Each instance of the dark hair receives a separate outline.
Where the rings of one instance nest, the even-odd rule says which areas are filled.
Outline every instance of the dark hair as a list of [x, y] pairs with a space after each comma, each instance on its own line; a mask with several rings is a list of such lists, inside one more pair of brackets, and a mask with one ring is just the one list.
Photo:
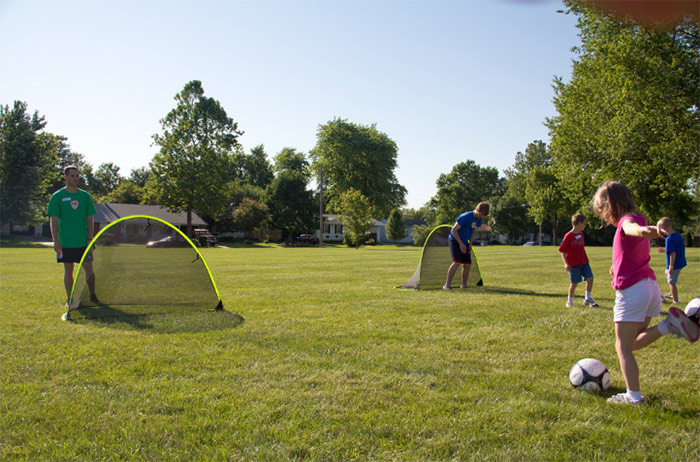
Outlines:
[[489, 214], [490, 206], [488, 202], [483, 201], [479, 203], [478, 203], [476, 207], [476, 211], [483, 215], [487, 215]]
[[575, 213], [572, 217], [572, 226], [576, 226], [576, 225], [581, 223], [586, 222], [586, 216], [581, 213]]
[[606, 221], [610, 219], [613, 223], [617, 224], [623, 215], [636, 211], [635, 203], [630, 191], [624, 184], [618, 181], [607, 181], [598, 189], [591, 202], [594, 213]]

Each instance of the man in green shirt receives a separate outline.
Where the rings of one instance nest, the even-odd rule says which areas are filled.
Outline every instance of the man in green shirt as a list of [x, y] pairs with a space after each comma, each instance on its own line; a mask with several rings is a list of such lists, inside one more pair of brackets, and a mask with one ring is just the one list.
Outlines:
[[[64, 170], [65, 187], [57, 191], [51, 196], [48, 207], [47, 214], [50, 218], [50, 226], [54, 249], [57, 255], [57, 261], [64, 263], [64, 282], [67, 298], [70, 298], [74, 280], [74, 263], [79, 263], [88, 244], [92, 240], [94, 228], [93, 216], [96, 212], [92, 199], [89, 193], [78, 188], [80, 176], [76, 166], [67, 166]], [[95, 293], [95, 278], [92, 263], [92, 256], [90, 252], [85, 258], [83, 265], [90, 294], [90, 300], [95, 303], [99, 303]]]

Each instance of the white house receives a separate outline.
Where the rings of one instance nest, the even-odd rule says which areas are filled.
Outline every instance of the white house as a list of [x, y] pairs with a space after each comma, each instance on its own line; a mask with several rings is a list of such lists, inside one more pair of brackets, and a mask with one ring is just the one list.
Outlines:
[[[331, 214], [323, 214], [323, 224], [324, 228], [322, 234], [324, 242], [343, 242], [343, 225], [339, 216]], [[373, 226], [368, 230], [370, 237], [378, 243], [394, 243], [386, 237], [386, 220], [379, 221], [372, 219]], [[396, 242], [401, 243], [413, 243], [413, 227], [416, 225], [425, 225], [426, 223], [420, 220], [406, 220], [407, 232], [407, 237]], [[317, 229], [315, 236], [319, 237], [320, 233]]]
[[[179, 228], [184, 232], [186, 231], [187, 219], [186, 212], [178, 213], [172, 213], [160, 206], [156, 205], [126, 204], [108, 203], [110, 204], [95, 204], [96, 213], [93, 217], [95, 225], [95, 234], [103, 227], [112, 222], [124, 217], [134, 215], [145, 215], [159, 218]], [[51, 238], [50, 227], [48, 221], [42, 225], [38, 226], [21, 226], [13, 225], [7, 230], [3, 229], [3, 233], [9, 232], [10, 235], [27, 236], [33, 236], [37, 238]], [[206, 222], [193, 212], [192, 215], [192, 224], [193, 228], [199, 228], [208, 226]]]

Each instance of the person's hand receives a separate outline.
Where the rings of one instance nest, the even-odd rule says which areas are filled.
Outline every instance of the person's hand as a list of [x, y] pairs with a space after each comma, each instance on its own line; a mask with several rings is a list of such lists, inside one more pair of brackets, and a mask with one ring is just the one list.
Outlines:
[[571, 266], [569, 264], [565, 264], [565, 270], [568, 272], [572, 271], [571, 270]]
[[667, 272], [669, 276], [673, 276], [674, 272], [674, 268], [672, 267], [670, 267], [667, 271]]
[[60, 243], [58, 242], [54, 242], [53, 246], [54, 250], [58, 256], [59, 253], [60, 254], [62, 249]]
[[485, 224], [481, 226], [484, 231], [491, 231], [491, 227], [489, 225]]
[[467, 246], [463, 243], [461, 243], [460, 246], [460, 251], [464, 254], [468, 253], [467, 252]]

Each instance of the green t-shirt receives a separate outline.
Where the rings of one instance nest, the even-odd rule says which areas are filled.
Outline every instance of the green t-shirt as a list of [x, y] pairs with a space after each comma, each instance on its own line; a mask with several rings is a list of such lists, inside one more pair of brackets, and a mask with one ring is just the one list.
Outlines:
[[96, 210], [90, 194], [83, 190], [79, 189], [74, 193], [70, 193], [66, 188], [62, 188], [54, 193], [50, 199], [47, 211], [47, 216], [54, 216], [58, 217], [59, 241], [62, 247], [69, 248], [79, 248], [86, 247], [88, 243], [88, 231], [86, 221], [87, 217], [95, 214]]

